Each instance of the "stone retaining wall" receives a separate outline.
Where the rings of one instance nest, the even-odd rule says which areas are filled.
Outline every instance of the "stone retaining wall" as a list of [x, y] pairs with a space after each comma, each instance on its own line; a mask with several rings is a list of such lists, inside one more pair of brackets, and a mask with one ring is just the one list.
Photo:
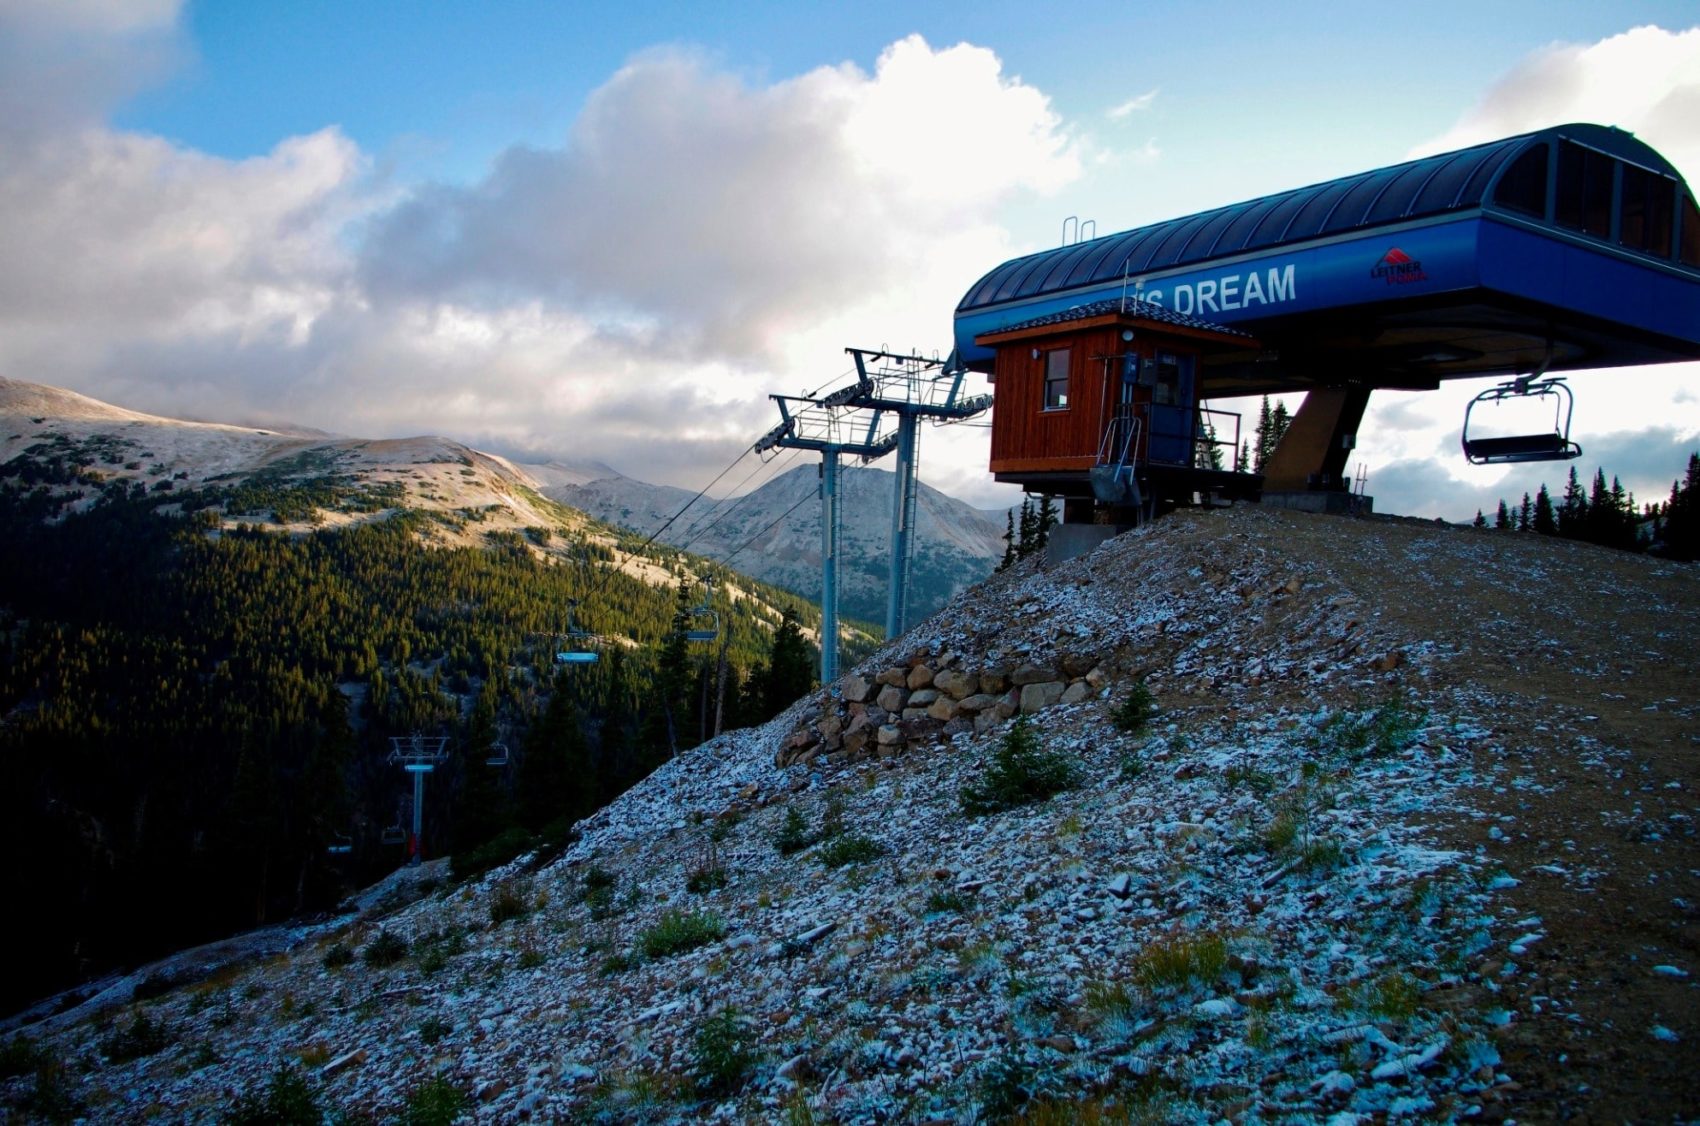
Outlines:
[[1020, 664], [969, 668], [956, 653], [915, 655], [904, 664], [885, 667], [870, 677], [855, 672], [840, 679], [830, 692], [821, 693], [818, 710], [787, 738], [776, 756], [777, 766], [806, 765], [824, 757], [841, 763], [894, 757], [910, 746], [940, 742], [962, 732], [984, 733], [1020, 714], [1031, 714], [1056, 705], [1077, 703], [1101, 694], [1111, 680], [1098, 656], [1070, 655], [1059, 658], [1054, 665]]

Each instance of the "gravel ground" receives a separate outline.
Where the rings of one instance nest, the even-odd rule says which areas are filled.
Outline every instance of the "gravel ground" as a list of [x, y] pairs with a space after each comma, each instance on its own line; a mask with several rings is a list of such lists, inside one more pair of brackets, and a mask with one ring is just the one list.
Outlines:
[[[290, 1062], [329, 1109], [389, 1118], [433, 1076], [465, 1092], [478, 1121], [972, 1121], [1051, 1101], [1160, 1121], [1677, 1120], [1700, 1112], [1691, 1047], [1700, 1038], [1694, 688], [1700, 592], [1693, 569], [1550, 540], [1391, 519], [1351, 520], [1240, 508], [1174, 516], [1053, 569], [1029, 562], [972, 590], [859, 669], [1091, 665], [1103, 674], [1099, 692], [1029, 717], [1044, 747], [1073, 764], [1077, 784], [1046, 801], [970, 818], [958, 794], [985, 778], [1009, 727], [911, 742], [895, 757], [775, 766], [787, 739], [833, 700], [814, 696], [763, 728], [733, 733], [681, 757], [586, 822], [570, 851], [546, 865], [519, 864], [375, 919], [341, 925], [278, 958], [39, 1035], [90, 1120], [212, 1121]], [[1154, 693], [1159, 714], [1137, 735], [1118, 730], [1111, 713], [1141, 681]], [[163, 1031], [157, 1051], [118, 1063], [138, 1016]], [[794, 811], [819, 842], [785, 855], [773, 843]], [[363, 958], [382, 933], [407, 940], [410, 952], [388, 967]], [[6, 1080], [8, 1102], [25, 1106], [36, 1078]]]

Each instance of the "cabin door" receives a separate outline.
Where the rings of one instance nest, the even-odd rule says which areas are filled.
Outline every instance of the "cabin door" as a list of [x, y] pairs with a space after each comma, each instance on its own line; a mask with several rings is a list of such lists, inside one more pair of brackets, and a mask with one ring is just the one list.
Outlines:
[[1148, 411], [1149, 440], [1147, 446], [1148, 461], [1168, 464], [1191, 465], [1195, 438], [1195, 407], [1194, 358], [1191, 354], [1158, 350], [1150, 360], [1148, 373], [1151, 389], [1151, 399]]

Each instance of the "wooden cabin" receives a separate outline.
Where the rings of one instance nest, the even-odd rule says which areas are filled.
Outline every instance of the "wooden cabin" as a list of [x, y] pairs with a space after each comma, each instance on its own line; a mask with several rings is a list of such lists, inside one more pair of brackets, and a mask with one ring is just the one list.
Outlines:
[[974, 343], [994, 349], [995, 404], [993, 410], [990, 467], [997, 480], [1018, 483], [1027, 491], [1063, 496], [1067, 522], [1132, 522], [1127, 513], [1087, 514], [1090, 510], [1174, 505], [1197, 493], [1255, 497], [1262, 481], [1253, 474], [1234, 472], [1240, 436], [1238, 414], [1202, 409], [1198, 396], [1201, 366], [1210, 355], [1256, 350], [1258, 342], [1244, 332], [1174, 313], [1147, 302], [1117, 299], [1086, 305], [977, 336]]

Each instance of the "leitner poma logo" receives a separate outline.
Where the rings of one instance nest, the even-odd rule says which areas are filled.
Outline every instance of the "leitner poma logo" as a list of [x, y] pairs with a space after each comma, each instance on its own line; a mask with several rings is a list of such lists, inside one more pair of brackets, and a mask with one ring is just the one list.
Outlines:
[[1388, 285], [1405, 284], [1427, 280], [1426, 274], [1423, 270], [1420, 260], [1414, 259], [1396, 247], [1386, 252], [1370, 272], [1372, 278], [1383, 278]]

